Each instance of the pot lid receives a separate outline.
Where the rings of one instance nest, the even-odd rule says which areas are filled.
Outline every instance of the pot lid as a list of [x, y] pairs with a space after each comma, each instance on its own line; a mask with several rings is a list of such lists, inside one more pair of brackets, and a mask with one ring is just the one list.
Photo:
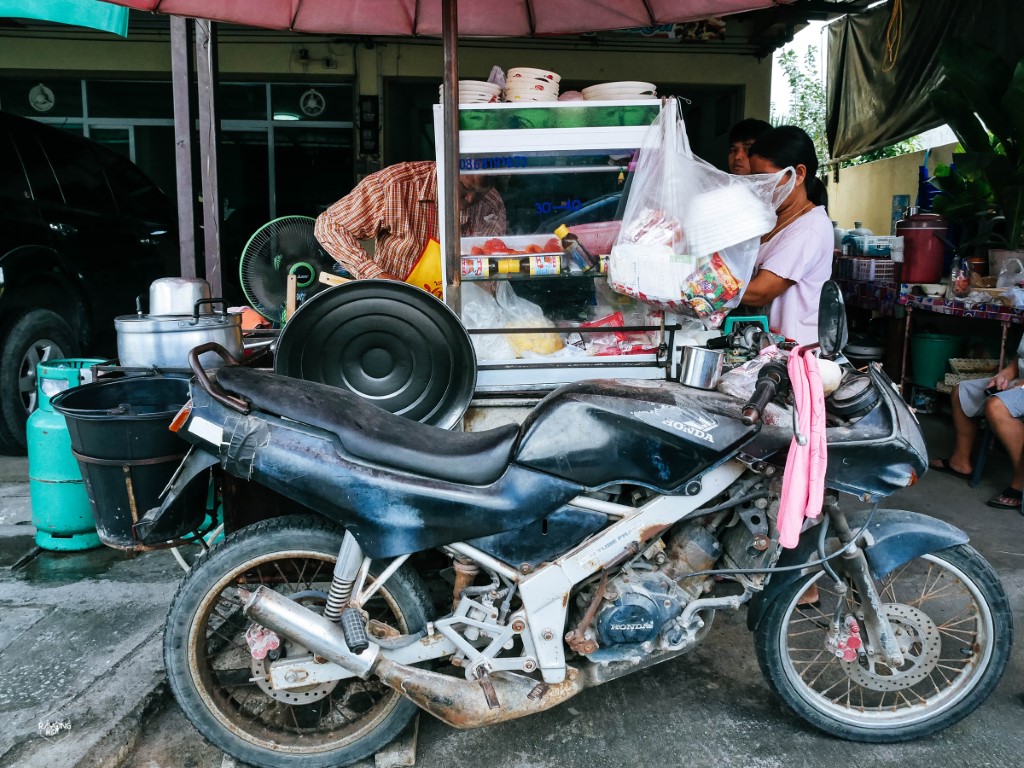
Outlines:
[[948, 224], [944, 217], [938, 214], [921, 212], [897, 221], [896, 226], [901, 229], [938, 229], [945, 230]]
[[115, 329], [130, 328], [134, 331], [150, 330], [165, 330], [169, 328], [174, 328], [222, 326], [229, 327], [241, 326], [242, 314], [230, 312], [225, 315], [220, 313], [202, 313], [197, 317], [192, 314], [142, 315], [137, 314], [120, 316], [115, 318]]
[[346, 389], [391, 412], [419, 422], [446, 428], [455, 427], [471, 401], [476, 379], [476, 360], [468, 332], [454, 313], [445, 304], [423, 290], [402, 282], [375, 279], [350, 282], [324, 291], [307, 300], [288, 321], [280, 335], [275, 356], [275, 373]]

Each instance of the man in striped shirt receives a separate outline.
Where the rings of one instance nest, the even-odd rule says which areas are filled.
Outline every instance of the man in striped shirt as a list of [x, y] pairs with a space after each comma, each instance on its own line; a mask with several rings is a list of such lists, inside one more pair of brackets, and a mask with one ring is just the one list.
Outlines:
[[[347, 195], [322, 213], [316, 221], [315, 236], [327, 252], [358, 279], [381, 278], [406, 280], [431, 238], [439, 239], [436, 165], [432, 160], [396, 164], [366, 177]], [[460, 176], [459, 182], [461, 235], [466, 236], [494, 236], [506, 234], [507, 223], [504, 203], [486, 175]], [[375, 239], [375, 252], [372, 259], [362, 247], [359, 240]]]

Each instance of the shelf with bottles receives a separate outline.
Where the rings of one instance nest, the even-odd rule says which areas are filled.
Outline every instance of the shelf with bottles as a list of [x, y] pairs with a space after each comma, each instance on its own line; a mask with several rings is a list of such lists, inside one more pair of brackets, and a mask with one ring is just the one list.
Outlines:
[[546, 255], [525, 257], [462, 257], [462, 280], [470, 282], [483, 282], [499, 280], [547, 280], [553, 278], [573, 280], [592, 280], [607, 277], [607, 257], [602, 257], [597, 267], [587, 270], [581, 270], [574, 266], [564, 267], [567, 259], [564, 255]]
[[[593, 255], [574, 240], [568, 249], [569, 240], [558, 237], [548, 237], [541, 235], [463, 238], [462, 243], [463, 254], [460, 260], [462, 280], [481, 281], [498, 279], [557, 278], [580, 277], [590, 279], [607, 274], [607, 257], [598, 257]], [[556, 233], [569, 234], [567, 228], [563, 233], [560, 228]]]

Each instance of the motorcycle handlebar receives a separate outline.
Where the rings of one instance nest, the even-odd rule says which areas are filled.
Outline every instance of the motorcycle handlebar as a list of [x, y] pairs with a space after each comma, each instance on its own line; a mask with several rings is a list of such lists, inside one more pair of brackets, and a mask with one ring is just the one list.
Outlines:
[[753, 393], [750, 399], [744, 406], [741, 413], [741, 420], [743, 424], [750, 426], [760, 423], [765, 408], [777, 395], [781, 386], [787, 379], [788, 375], [785, 366], [780, 363], [773, 362], [767, 364], [762, 368]]
[[240, 398], [229, 396], [215, 383], [211, 380], [201, 364], [199, 358], [201, 354], [208, 352], [215, 352], [229, 365], [237, 364], [225, 348], [215, 342], [207, 342], [190, 350], [188, 354], [188, 362], [200, 385], [214, 400], [235, 411], [244, 414], [249, 412], [249, 404]]

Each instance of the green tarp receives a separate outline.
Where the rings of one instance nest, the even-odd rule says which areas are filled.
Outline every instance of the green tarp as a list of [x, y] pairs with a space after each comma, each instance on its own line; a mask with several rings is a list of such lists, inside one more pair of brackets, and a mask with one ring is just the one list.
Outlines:
[[128, 25], [128, 9], [95, 0], [0, 0], [0, 18], [9, 17], [41, 20], [102, 30], [126, 37]]
[[942, 81], [937, 52], [943, 40], [950, 37], [979, 42], [1000, 52], [1008, 61], [1015, 62], [1024, 54], [1024, 0], [902, 0], [903, 17], [896, 66], [890, 69], [885, 65], [886, 35], [892, 11], [892, 2], [858, 15], [847, 16], [829, 26], [826, 127], [831, 156], [835, 159], [858, 155], [896, 142], [941, 124], [941, 120], [928, 104], [927, 94]]

